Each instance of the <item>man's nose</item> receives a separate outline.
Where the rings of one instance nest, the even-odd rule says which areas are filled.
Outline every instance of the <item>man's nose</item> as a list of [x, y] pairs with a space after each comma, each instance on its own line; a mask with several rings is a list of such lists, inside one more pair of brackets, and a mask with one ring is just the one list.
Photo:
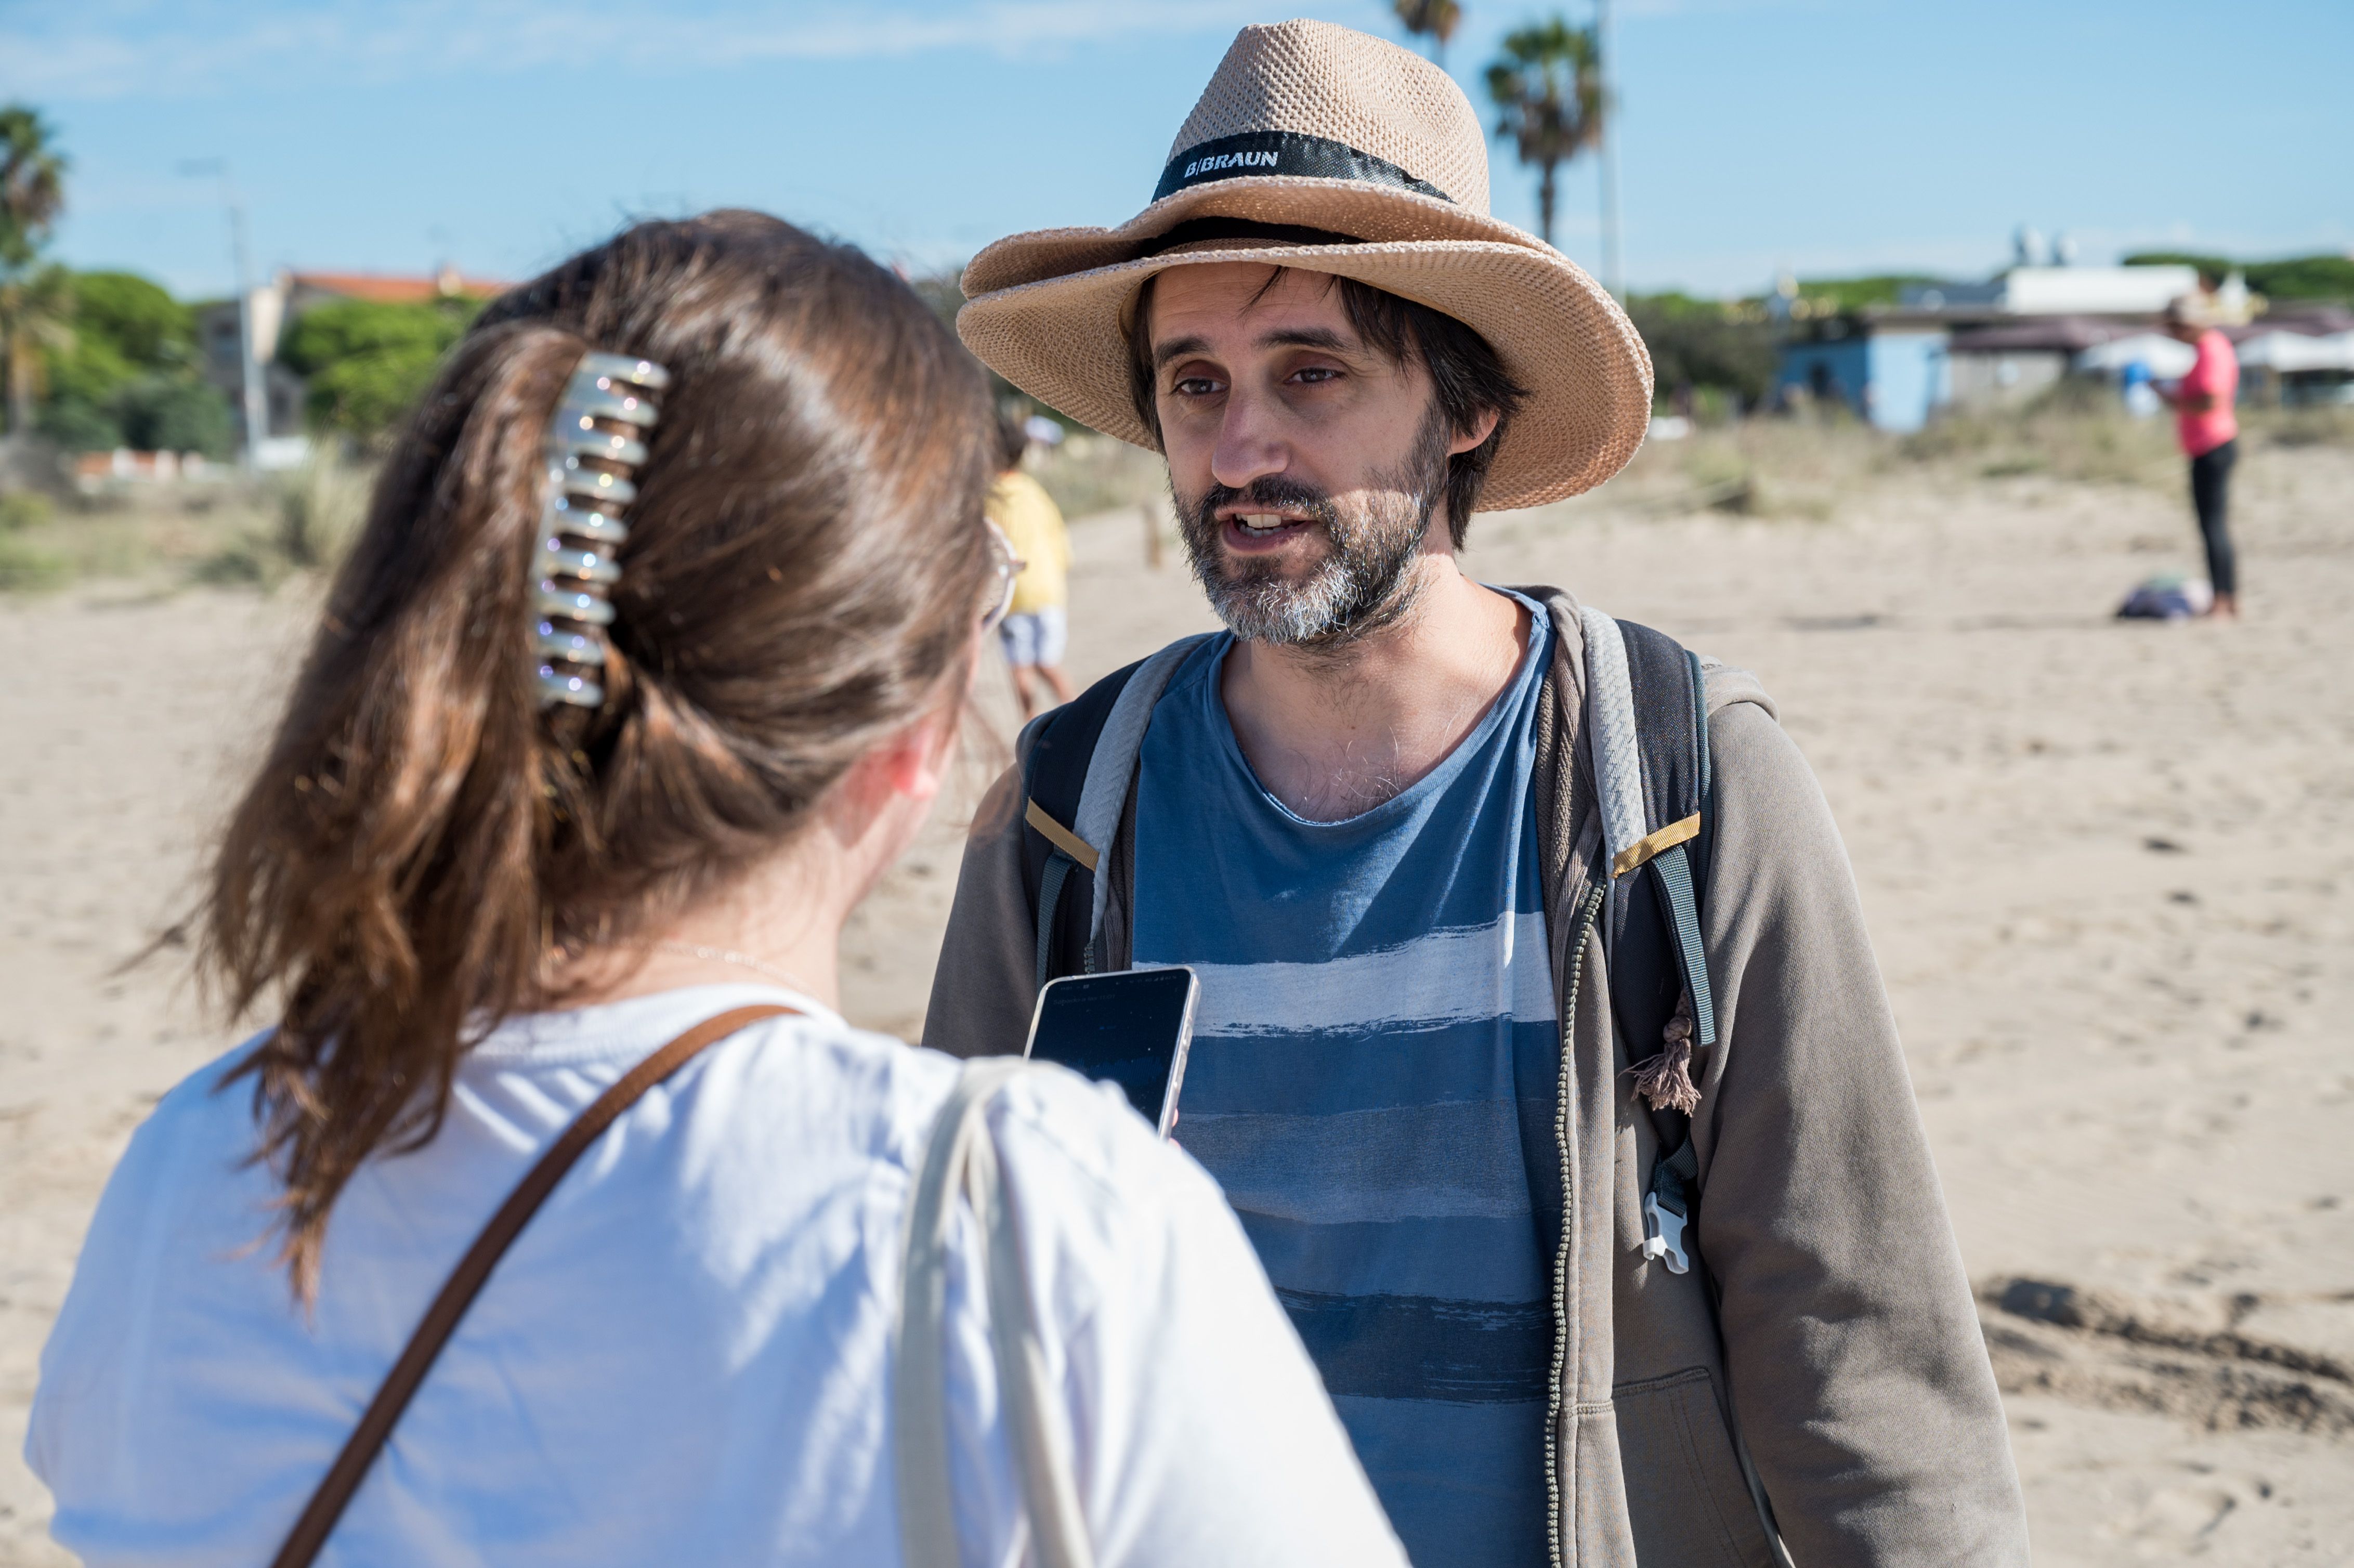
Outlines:
[[1218, 436], [1213, 453], [1212, 475], [1218, 484], [1233, 490], [1245, 490], [1257, 479], [1284, 472], [1288, 468], [1289, 448], [1280, 429], [1278, 413], [1265, 399], [1236, 392], [1230, 395], [1222, 416]]

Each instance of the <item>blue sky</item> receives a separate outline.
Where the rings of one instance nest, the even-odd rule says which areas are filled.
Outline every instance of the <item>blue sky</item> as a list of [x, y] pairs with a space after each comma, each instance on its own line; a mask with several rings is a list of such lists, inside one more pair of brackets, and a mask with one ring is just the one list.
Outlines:
[[[30, 101], [54, 120], [74, 164], [58, 251], [77, 266], [126, 266], [189, 294], [225, 291], [231, 268], [217, 186], [176, 172], [187, 159], [226, 157], [248, 207], [260, 265], [422, 272], [447, 257], [476, 275], [520, 279], [632, 217], [741, 204], [775, 211], [919, 267], [943, 265], [1016, 228], [1120, 221], [1148, 198], [1174, 131], [1238, 25], [1301, 12], [1229, 0], [804, 0], [684, 6], [610, 0], [0, 0], [0, 99]], [[2156, 244], [2261, 255], [2354, 247], [2354, 6], [2344, 0], [2245, 0], [2232, 6], [2152, 0], [1988, 0], [1967, 6], [1862, 0], [1618, 0], [1627, 275], [1636, 287], [1754, 293], [1782, 266], [1814, 274], [1907, 268], [1979, 275], [2003, 263], [2016, 224], [2071, 232], [2087, 261]], [[1447, 64], [1471, 88], [1501, 32], [1553, 6], [1469, 0]], [[1557, 244], [1596, 265], [1593, 172], [1566, 176]], [[1534, 227], [1533, 180], [1491, 143], [1497, 212]], [[1396, 37], [1386, 3], [1358, 0], [1304, 12]], [[1593, 0], [1560, 7], [1585, 21]]]

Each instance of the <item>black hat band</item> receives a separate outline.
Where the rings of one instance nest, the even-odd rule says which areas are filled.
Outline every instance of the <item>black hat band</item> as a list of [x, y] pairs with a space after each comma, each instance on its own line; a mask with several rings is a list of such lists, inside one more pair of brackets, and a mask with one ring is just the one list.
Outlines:
[[1267, 131], [1220, 137], [1182, 151], [1170, 160], [1151, 198], [1155, 203], [1184, 189], [1219, 180], [1248, 176], [1289, 175], [1346, 180], [1404, 189], [1453, 203], [1445, 192], [1393, 164], [1337, 141], [1290, 132]]

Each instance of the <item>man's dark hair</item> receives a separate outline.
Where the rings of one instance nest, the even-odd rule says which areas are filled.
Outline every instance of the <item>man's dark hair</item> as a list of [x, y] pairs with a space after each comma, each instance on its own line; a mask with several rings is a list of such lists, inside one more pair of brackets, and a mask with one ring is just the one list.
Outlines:
[[1001, 412], [998, 420], [999, 471], [1003, 471], [1021, 466], [1030, 443], [1026, 419], [1015, 414]]
[[[1479, 494], [1512, 419], [1528, 393], [1509, 376], [1499, 355], [1479, 332], [1449, 315], [1352, 278], [1327, 273], [1327, 285], [1338, 287], [1352, 327], [1363, 343], [1394, 365], [1420, 361], [1432, 380], [1437, 408], [1455, 434], [1469, 431], [1485, 410], [1497, 413], [1496, 428], [1479, 446], [1450, 457], [1445, 496], [1451, 542], [1461, 549]], [[1159, 443], [1161, 437], [1150, 323], [1156, 275], [1143, 283], [1132, 306], [1129, 328], [1130, 390], [1136, 411]], [[1253, 302], [1276, 287], [1288, 269], [1278, 268]]]

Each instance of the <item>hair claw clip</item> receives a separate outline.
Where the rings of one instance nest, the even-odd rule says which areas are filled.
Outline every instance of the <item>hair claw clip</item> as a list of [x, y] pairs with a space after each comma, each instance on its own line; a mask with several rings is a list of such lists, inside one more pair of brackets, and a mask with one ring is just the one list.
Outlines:
[[611, 647], [604, 629], [615, 619], [610, 592], [621, 577], [614, 553], [629, 535], [623, 514], [636, 499], [635, 472], [648, 459], [645, 440], [660, 418], [655, 397], [670, 385], [669, 372], [651, 360], [591, 351], [579, 360], [551, 422], [546, 445], [546, 494], [543, 504], [535, 598], [536, 680], [541, 708], [567, 705], [594, 710], [605, 700], [603, 679]]

